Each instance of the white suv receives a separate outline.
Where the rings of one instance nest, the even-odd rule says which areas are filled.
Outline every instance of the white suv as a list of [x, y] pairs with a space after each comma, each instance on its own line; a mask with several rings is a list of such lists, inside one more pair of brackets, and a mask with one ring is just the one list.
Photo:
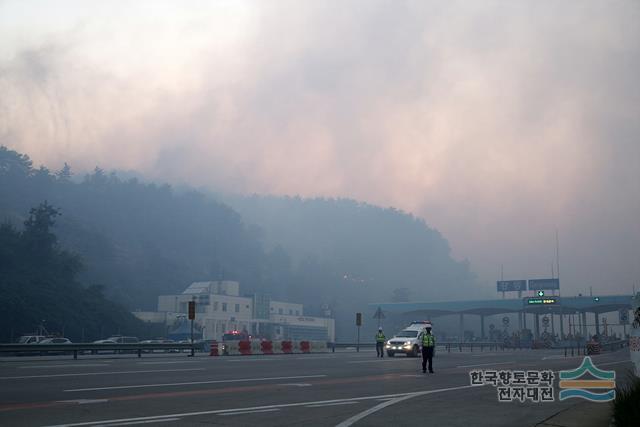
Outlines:
[[420, 353], [420, 349], [422, 342], [422, 338], [425, 328], [432, 325], [429, 321], [414, 321], [409, 326], [398, 333], [386, 343], [385, 348], [388, 356], [392, 357], [397, 353], [403, 353], [410, 357], [417, 357]]

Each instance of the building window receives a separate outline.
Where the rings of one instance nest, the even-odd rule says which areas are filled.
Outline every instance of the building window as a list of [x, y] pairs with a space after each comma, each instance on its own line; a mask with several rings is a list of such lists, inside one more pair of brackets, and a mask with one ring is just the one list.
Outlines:
[[235, 311], [237, 314], [240, 310], [240, 306], [239, 304], [235, 304]]
[[213, 309], [214, 311], [218, 311], [218, 305], [219, 305], [218, 301], [214, 301], [213, 305]]
[[225, 312], [227, 311], [227, 303], [224, 303], [223, 301], [222, 306], [222, 311]]
[[278, 312], [281, 316], [283, 314], [283, 310], [284, 309], [280, 308], [279, 307]]

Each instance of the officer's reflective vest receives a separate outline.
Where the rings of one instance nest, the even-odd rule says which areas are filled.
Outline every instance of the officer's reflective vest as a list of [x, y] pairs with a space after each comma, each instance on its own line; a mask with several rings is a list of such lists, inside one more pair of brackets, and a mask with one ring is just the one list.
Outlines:
[[385, 340], [385, 335], [382, 333], [377, 333], [376, 336], [376, 342], [384, 342]]
[[435, 339], [433, 335], [425, 333], [422, 338], [422, 343], [424, 347], [434, 347], [435, 345]]

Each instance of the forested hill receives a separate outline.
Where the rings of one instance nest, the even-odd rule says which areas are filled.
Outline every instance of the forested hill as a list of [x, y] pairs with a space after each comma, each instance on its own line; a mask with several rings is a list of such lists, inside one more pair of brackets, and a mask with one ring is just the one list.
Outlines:
[[383, 208], [347, 199], [337, 199], [260, 196], [226, 196], [222, 198], [242, 215], [246, 222], [257, 225], [263, 230], [265, 245], [272, 248], [281, 245], [301, 272], [305, 272], [306, 266], [316, 264], [337, 275], [344, 287], [355, 287], [367, 292], [372, 300], [438, 300], [477, 296], [476, 280], [466, 261], [458, 262], [451, 257], [448, 243], [437, 230], [430, 228], [423, 220], [393, 208]]
[[80, 277], [83, 282], [104, 285], [108, 295], [132, 309], [155, 309], [158, 294], [181, 292], [191, 281], [224, 278], [240, 280], [246, 292], [271, 284], [265, 274], [265, 254], [256, 235], [257, 231], [244, 226], [239, 215], [229, 207], [197, 192], [176, 192], [166, 185], [145, 184], [134, 179], [124, 181], [99, 169], [81, 179], [74, 179], [71, 168], [53, 172], [43, 167], [34, 168], [28, 157], [0, 146], [0, 219], [18, 225], [24, 221], [30, 208], [45, 200], [62, 212], [55, 227], [62, 246], [80, 254], [86, 267]]
[[82, 342], [93, 340], [115, 333], [142, 335], [149, 329], [124, 307], [105, 298], [101, 286], [84, 286], [77, 281], [77, 274], [82, 268], [82, 262], [78, 256], [60, 248], [53, 227], [60, 212], [45, 202], [31, 209], [22, 231], [9, 224], [0, 224], [0, 342], [14, 341], [19, 335], [33, 333], [37, 329], [64, 336]]
[[320, 314], [327, 304], [338, 319], [351, 319], [353, 312], [369, 302], [384, 300], [434, 300], [474, 294], [474, 278], [467, 263], [452, 260], [446, 240], [422, 221], [400, 211], [381, 208], [348, 200], [265, 197], [226, 197], [223, 204], [218, 198], [195, 191], [176, 191], [169, 186], [144, 183], [136, 179], [123, 179], [99, 169], [83, 177], [74, 176], [71, 167], [56, 171], [34, 166], [28, 156], [0, 146], [0, 221], [8, 221], [17, 226], [24, 222], [30, 209], [44, 201], [61, 210], [55, 228], [62, 247], [79, 254], [86, 267], [79, 278], [82, 283], [104, 285], [107, 295], [133, 309], [154, 309], [159, 294], [180, 292], [192, 281], [218, 279], [239, 280], [243, 293], [264, 292], [270, 296], [305, 303], [309, 315]]

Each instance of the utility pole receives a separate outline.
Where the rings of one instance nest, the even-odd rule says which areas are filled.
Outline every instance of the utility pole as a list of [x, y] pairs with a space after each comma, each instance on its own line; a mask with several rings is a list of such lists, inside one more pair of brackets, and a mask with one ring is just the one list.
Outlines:
[[356, 319], [357, 333], [356, 352], [359, 352], [360, 342], [360, 328], [362, 324], [362, 313], [358, 312], [357, 314], [356, 312]]
[[195, 356], [194, 351], [195, 353], [194, 344], [194, 329], [195, 309], [196, 301], [195, 303], [195, 298], [194, 296], [193, 300], [188, 302], [188, 317], [191, 323], [191, 329], [190, 333], [191, 337], [191, 352], [190, 357], [194, 357]]
[[[555, 231], [556, 243], [556, 277], [558, 281], [558, 296], [562, 295], [561, 294], [560, 285], [560, 267], [559, 263], [560, 259], [559, 250], [559, 235], [557, 227]], [[561, 338], [563, 338], [564, 332], [564, 311], [562, 303], [562, 299], [560, 299], [560, 332]]]
[[[558, 230], [556, 227], [556, 270], [558, 282], [560, 281], [560, 267], [559, 262], [560, 258], [559, 251], [559, 237]], [[560, 295], [560, 288], [558, 288], [558, 295]]]

